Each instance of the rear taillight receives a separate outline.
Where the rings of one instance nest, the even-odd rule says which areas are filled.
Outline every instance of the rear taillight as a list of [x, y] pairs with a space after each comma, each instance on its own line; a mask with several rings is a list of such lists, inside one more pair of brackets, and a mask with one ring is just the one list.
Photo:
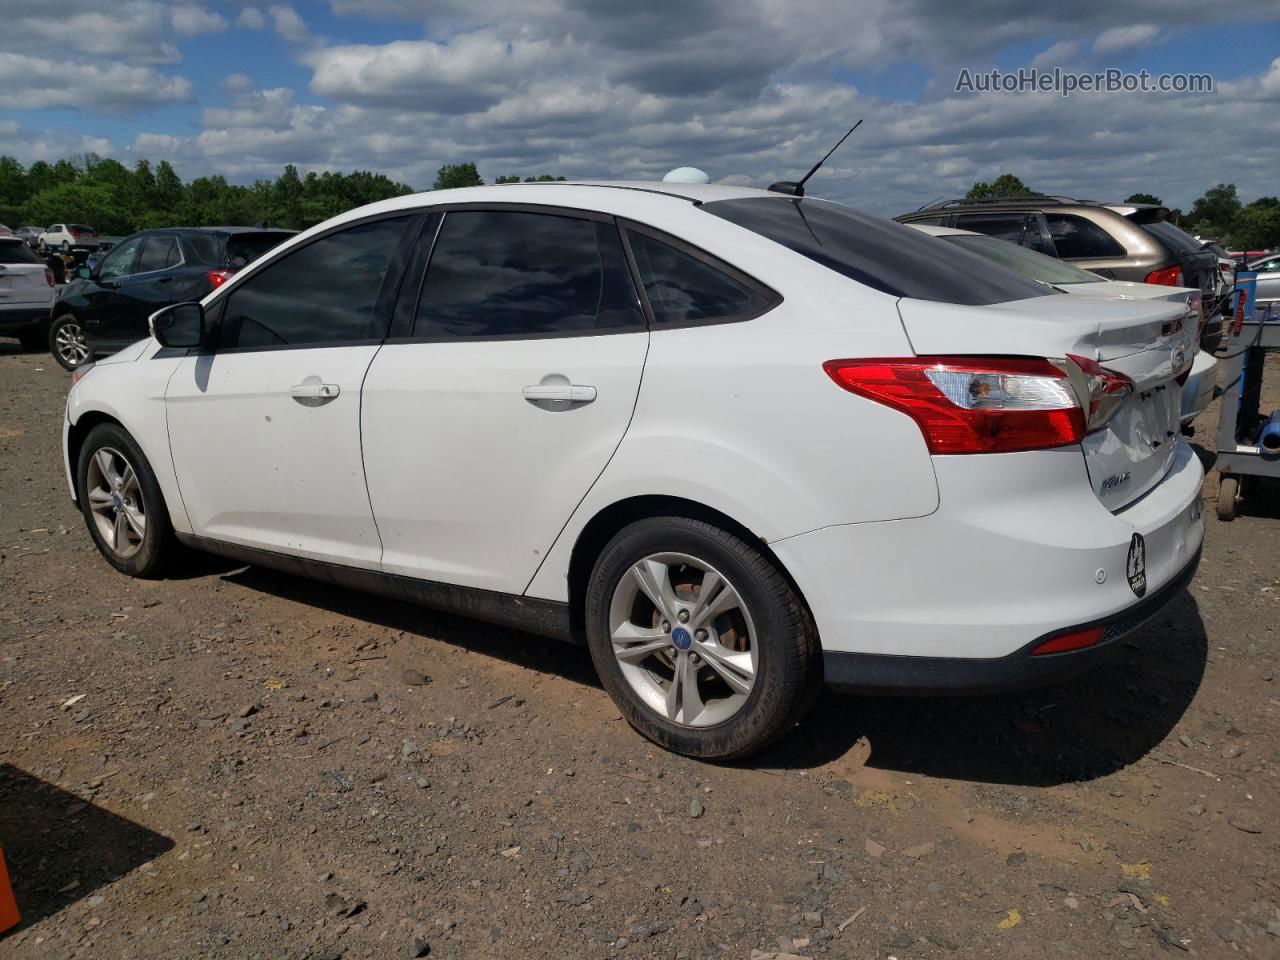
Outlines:
[[1100, 642], [1104, 633], [1104, 627], [1094, 627], [1058, 635], [1036, 646], [1030, 653], [1034, 656], [1068, 652], [1093, 646]]
[[56, 283], [54, 275], [50, 268], [46, 267], [45, 270], [45, 277], [48, 287], [55, 287]]
[[1088, 398], [1088, 414], [1086, 432], [1091, 432], [1103, 426], [1125, 402], [1134, 391], [1135, 385], [1129, 377], [1101, 366], [1096, 360], [1068, 353], [1067, 358], [1083, 375], [1085, 393]]
[[1151, 284], [1173, 286], [1183, 286], [1183, 273], [1180, 266], [1173, 266], [1152, 271], [1146, 275], [1145, 282]]
[[842, 388], [905, 413], [918, 423], [931, 454], [959, 454], [1009, 452], [1052, 448], [1079, 443], [1086, 431], [1086, 414], [1064, 371], [1044, 359], [992, 357], [938, 357], [905, 359], [833, 360], [823, 364], [827, 374]]
[[209, 271], [206, 275], [213, 288], [217, 288], [227, 281], [234, 275], [234, 271], [225, 269]]

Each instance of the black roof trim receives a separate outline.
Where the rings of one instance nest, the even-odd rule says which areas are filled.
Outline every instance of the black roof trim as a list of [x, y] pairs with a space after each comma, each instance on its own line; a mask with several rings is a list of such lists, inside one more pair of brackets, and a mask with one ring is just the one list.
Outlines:
[[1031, 205], [1046, 206], [1069, 205], [1096, 206], [1101, 205], [1098, 201], [1082, 200], [1064, 196], [1048, 195], [1039, 195], [1027, 196], [1007, 196], [972, 199], [964, 198], [928, 203], [913, 212], [922, 212], [928, 210], [953, 209], [958, 207], [996, 205]]

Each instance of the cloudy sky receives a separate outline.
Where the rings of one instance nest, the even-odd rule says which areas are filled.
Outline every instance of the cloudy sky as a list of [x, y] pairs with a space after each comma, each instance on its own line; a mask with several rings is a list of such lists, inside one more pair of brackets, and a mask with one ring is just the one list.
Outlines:
[[[1243, 198], [1280, 194], [1280, 0], [1074, 0], [1070, 3], [928, 0], [342, 0], [288, 5], [140, 0], [64, 5], [28, 0], [0, 0], [0, 150], [27, 163], [90, 150], [125, 161], [169, 159], [184, 177], [218, 172], [239, 183], [277, 174], [286, 162], [309, 169], [372, 169], [426, 189], [440, 164], [474, 159], [487, 181], [506, 173], [653, 179], [675, 165], [696, 164], [717, 180], [761, 185], [801, 175], [855, 119], [867, 121], [811, 184], [810, 191], [883, 214], [897, 214], [1009, 170], [1042, 191], [1113, 200], [1144, 190], [1183, 208], [1215, 181], [1236, 182]], [[1200, 94], [956, 93], [958, 72], [1034, 67], [1093, 72], [1110, 66], [1129, 71], [1210, 73], [1215, 90]]]

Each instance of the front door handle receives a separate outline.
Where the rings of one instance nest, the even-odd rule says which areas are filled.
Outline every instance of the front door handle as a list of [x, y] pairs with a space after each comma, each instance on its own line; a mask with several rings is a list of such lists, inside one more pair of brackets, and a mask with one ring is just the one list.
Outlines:
[[292, 398], [301, 405], [308, 407], [318, 407], [330, 402], [338, 397], [340, 393], [339, 385], [320, 382], [318, 377], [309, 377], [302, 384], [294, 385], [290, 391]]
[[574, 404], [584, 404], [593, 402], [596, 398], [596, 390], [594, 386], [552, 383], [526, 386], [522, 389], [522, 395], [528, 401], [536, 405], [555, 402]]

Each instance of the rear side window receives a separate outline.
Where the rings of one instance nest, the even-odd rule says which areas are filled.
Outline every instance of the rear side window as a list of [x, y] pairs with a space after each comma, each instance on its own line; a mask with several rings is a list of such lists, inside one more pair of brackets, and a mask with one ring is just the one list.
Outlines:
[[181, 259], [178, 251], [176, 239], [173, 235], [152, 235], [147, 238], [145, 242], [134, 272], [141, 273], [163, 270], [177, 264]]
[[187, 249], [189, 262], [201, 265], [216, 266], [224, 266], [222, 249], [222, 238], [218, 235], [206, 233], [186, 233], [182, 238]]
[[1058, 256], [1064, 259], [1115, 258], [1126, 256], [1126, 249], [1100, 226], [1085, 218], [1066, 214], [1045, 212], [1046, 222]]
[[865, 215], [838, 204], [821, 200], [761, 197], [704, 203], [700, 208], [772, 240], [840, 274], [888, 295], [968, 305], [979, 305], [1018, 300], [1050, 294], [1050, 289], [992, 264], [978, 255], [898, 223]]
[[384, 282], [409, 216], [359, 224], [320, 238], [268, 265], [231, 290], [221, 325], [220, 344], [221, 348], [265, 348], [302, 345], [332, 345], [382, 337], [382, 312]]
[[40, 263], [40, 260], [24, 241], [18, 240], [0, 240], [0, 264], [21, 264]]
[[692, 323], [746, 319], [759, 315], [777, 303], [777, 297], [747, 284], [707, 261], [645, 234], [629, 230], [628, 238], [657, 326], [668, 326]]
[[644, 327], [616, 227], [611, 223], [531, 212], [462, 210], [445, 213], [423, 283], [413, 330], [414, 338], [498, 338], [619, 331]]

